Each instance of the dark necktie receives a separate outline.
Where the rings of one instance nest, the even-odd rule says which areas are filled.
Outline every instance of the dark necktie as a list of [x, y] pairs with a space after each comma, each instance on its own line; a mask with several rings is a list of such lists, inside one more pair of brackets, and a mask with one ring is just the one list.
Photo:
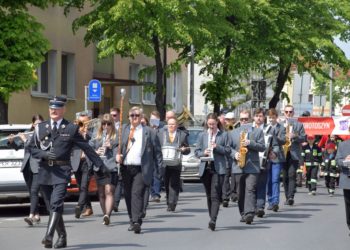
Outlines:
[[52, 131], [53, 135], [57, 135], [57, 123], [55, 120], [53, 123], [53, 127]]

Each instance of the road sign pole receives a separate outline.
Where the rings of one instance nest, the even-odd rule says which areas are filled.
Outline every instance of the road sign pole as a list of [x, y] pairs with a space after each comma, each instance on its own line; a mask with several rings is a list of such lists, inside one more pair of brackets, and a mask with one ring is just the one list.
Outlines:
[[84, 93], [85, 97], [84, 104], [84, 110], [87, 111], [87, 100], [88, 92], [87, 94], [88, 90], [88, 86], [84, 86]]

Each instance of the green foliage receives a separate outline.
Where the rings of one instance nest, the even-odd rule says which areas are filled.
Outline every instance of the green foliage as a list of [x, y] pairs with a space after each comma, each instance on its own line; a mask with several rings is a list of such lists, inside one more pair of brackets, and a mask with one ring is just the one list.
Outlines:
[[[1, 4], [9, 5], [13, 2], [15, 4], [7, 9], [1, 5], [0, 10], [0, 94], [1, 99], [7, 102], [11, 94], [11, 93], [29, 88], [31, 86], [37, 82], [34, 72], [44, 59], [44, 55], [48, 49], [48, 41], [42, 36], [41, 31], [43, 27], [42, 25], [35, 21], [34, 17], [25, 12], [25, 8], [17, 9], [17, 6], [21, 7], [24, 1], [2, 1]], [[27, 2], [39, 4], [44, 7], [44, 1], [25, 1]]]

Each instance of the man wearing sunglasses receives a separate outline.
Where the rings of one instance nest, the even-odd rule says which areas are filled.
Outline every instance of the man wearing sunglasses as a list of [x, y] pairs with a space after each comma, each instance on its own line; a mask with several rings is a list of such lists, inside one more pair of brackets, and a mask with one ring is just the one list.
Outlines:
[[299, 122], [293, 118], [294, 114], [294, 107], [291, 105], [286, 105], [284, 111], [285, 120], [281, 124], [289, 130], [288, 132], [286, 129], [286, 138], [290, 138], [289, 139], [291, 143], [289, 151], [287, 153], [286, 162], [282, 170], [283, 176], [283, 182], [285, 193], [286, 200], [285, 205], [290, 205], [290, 206], [294, 204], [294, 196], [296, 189], [296, 172], [300, 165], [301, 159], [301, 143], [306, 142], [306, 136], [303, 124]]
[[[253, 127], [251, 123], [249, 125], [250, 115], [250, 110], [242, 110], [240, 113], [240, 118], [241, 126], [228, 133], [229, 139], [229, 144], [231, 148], [232, 172], [237, 185], [238, 203], [239, 211], [242, 217], [240, 221], [250, 225], [253, 221], [256, 210], [256, 188], [258, 177], [260, 170], [259, 152], [263, 152], [265, 149], [264, 135], [262, 129]], [[243, 156], [241, 152], [241, 147], [246, 147], [248, 151], [245, 156], [244, 166], [240, 168], [239, 162]]]
[[124, 183], [125, 199], [130, 220], [130, 226], [128, 230], [138, 234], [141, 232], [142, 217], [144, 205], [144, 195], [146, 188], [150, 186], [152, 181], [153, 173], [155, 170], [158, 174], [162, 164], [162, 155], [160, 143], [155, 131], [149, 127], [143, 126], [141, 124], [141, 115], [142, 113], [139, 107], [132, 107], [129, 111], [129, 120], [130, 124], [123, 126], [121, 141], [118, 146], [121, 147], [121, 154], [117, 154], [116, 161], [121, 164], [120, 170]]
[[111, 108], [110, 110], [110, 114], [112, 117], [113, 118], [116, 131], [118, 131], [120, 124], [120, 109], [118, 108]]

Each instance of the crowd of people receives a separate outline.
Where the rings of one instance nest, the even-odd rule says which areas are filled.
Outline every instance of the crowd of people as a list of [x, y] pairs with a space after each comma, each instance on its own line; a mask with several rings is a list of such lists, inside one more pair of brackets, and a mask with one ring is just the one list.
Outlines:
[[[61, 97], [56, 97], [49, 102], [49, 120], [44, 121], [40, 115], [33, 116], [33, 132], [26, 136], [20, 136], [25, 148], [25, 155], [22, 168], [23, 175], [30, 191], [31, 205], [29, 216], [24, 219], [31, 226], [41, 221], [37, 210], [39, 186], [50, 214], [46, 233], [41, 243], [47, 248], [63, 248], [67, 246], [67, 235], [62, 214], [67, 185], [70, 181], [71, 171], [75, 174], [80, 190], [78, 203], [75, 208], [75, 218], [91, 216], [93, 212], [88, 193], [89, 181], [93, 174], [96, 180], [100, 205], [103, 214], [102, 223], [107, 226], [110, 224], [112, 211], [119, 212], [120, 197], [124, 196], [130, 223], [128, 230], [139, 235], [149, 202], [160, 202], [162, 182], [165, 188], [165, 197], [168, 212], [174, 212], [177, 206], [181, 185], [181, 157], [192, 152], [188, 143], [188, 133], [184, 127], [178, 124], [176, 114], [172, 111], [168, 111], [164, 122], [160, 120], [160, 114], [156, 111], [152, 111], [149, 117], [138, 107], [133, 107], [128, 110], [128, 122], [121, 124], [119, 108], [112, 108], [110, 112], [93, 119], [86, 112], [81, 112], [74, 123], [67, 121], [64, 117], [66, 99]], [[282, 172], [285, 202], [286, 206], [294, 206], [297, 185], [301, 186], [304, 179], [310, 195], [316, 195], [317, 179], [324, 178], [330, 197], [334, 194], [336, 185], [344, 189], [347, 224], [350, 230], [350, 176], [347, 161], [350, 161], [350, 150], [349, 141], [338, 143], [334, 136], [323, 138], [316, 144], [314, 135], [306, 135], [302, 124], [295, 119], [293, 106], [287, 105], [284, 110], [284, 117], [280, 117], [275, 109], [264, 110], [260, 108], [255, 109], [252, 114], [250, 110], [241, 110], [237, 122], [232, 112], [219, 116], [214, 113], [209, 114], [204, 122], [203, 131], [199, 134], [194, 154], [200, 159], [199, 174], [206, 194], [209, 217], [208, 228], [214, 232], [220, 206], [227, 207], [230, 201], [237, 202], [241, 223], [252, 224], [255, 216], [264, 217], [267, 209], [278, 213], [280, 204], [280, 176]], [[11, 136], [8, 143], [14, 148], [18, 147]], [[58, 233], [58, 241], [53, 245], [54, 230]]]

